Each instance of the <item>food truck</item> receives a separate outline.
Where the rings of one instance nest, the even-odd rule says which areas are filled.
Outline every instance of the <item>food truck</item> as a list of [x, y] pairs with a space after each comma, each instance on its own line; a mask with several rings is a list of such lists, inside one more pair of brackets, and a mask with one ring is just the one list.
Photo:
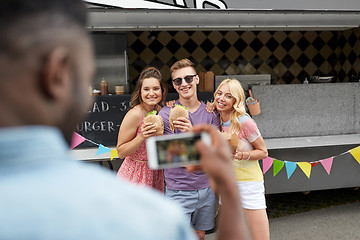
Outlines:
[[[260, 113], [252, 116], [258, 125], [269, 151], [269, 157], [260, 162], [264, 174], [266, 193], [294, 192], [360, 186], [360, 160], [360, 96], [360, 4], [359, 0], [297, 1], [274, 0], [260, 1], [213, 0], [131, 0], [94, 0], [86, 1], [89, 13], [88, 30], [93, 38], [96, 52], [97, 73], [91, 91], [100, 89], [101, 80], [107, 82], [108, 94], [96, 96], [96, 101], [89, 111], [88, 118], [78, 125], [71, 152], [77, 160], [96, 162], [116, 171], [123, 161], [117, 157], [116, 148], [117, 135], [121, 122], [129, 107], [129, 100], [139, 74], [147, 66], [157, 67], [169, 84], [168, 100], [178, 98], [171, 86], [169, 67], [177, 60], [187, 57], [194, 62], [200, 78], [199, 99], [206, 102], [213, 100], [213, 91], [222, 80], [227, 77], [238, 79], [246, 91], [250, 90], [260, 103]], [[122, 88], [124, 94], [117, 95], [115, 88]]]

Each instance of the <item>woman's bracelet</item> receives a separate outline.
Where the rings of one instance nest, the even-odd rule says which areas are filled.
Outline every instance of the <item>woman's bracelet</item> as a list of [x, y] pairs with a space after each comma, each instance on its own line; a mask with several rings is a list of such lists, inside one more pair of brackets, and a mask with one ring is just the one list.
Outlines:
[[251, 156], [250, 151], [249, 152], [248, 151], [249, 155], [247, 159], [244, 160], [247, 161], [249, 160]]

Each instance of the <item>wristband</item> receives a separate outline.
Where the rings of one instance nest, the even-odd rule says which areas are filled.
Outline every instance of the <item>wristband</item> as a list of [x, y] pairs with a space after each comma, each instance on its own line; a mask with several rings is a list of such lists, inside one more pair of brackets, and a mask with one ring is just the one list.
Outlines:
[[249, 153], [249, 157], [246, 159], [244, 160], [247, 161], [249, 160], [251, 156], [250, 151], [247, 153]]

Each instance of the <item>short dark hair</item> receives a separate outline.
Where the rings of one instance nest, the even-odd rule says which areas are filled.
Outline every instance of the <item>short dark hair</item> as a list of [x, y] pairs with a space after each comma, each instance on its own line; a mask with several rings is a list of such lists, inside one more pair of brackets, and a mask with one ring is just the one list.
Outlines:
[[[74, 26], [85, 29], [87, 18], [87, 14], [85, 5], [82, 0], [0, 0], [0, 55], [5, 55], [13, 58], [20, 54], [24, 54], [27, 49], [22, 49], [21, 46], [24, 46], [25, 39], [30, 41], [31, 35], [35, 35], [43, 30], [44, 33], [48, 29], [52, 29], [57, 27], [68, 28], [73, 28]], [[31, 44], [27, 44], [28, 49]], [[36, 37], [33, 36], [33, 42]]]
[[82, 26], [86, 26], [86, 11], [84, 11], [85, 7], [83, 1], [79, 0], [20, 0], [0, 0], [0, 24], [9, 24], [9, 21], [15, 21], [22, 18], [27, 18], [32, 15], [48, 13], [60, 13], [75, 22]]

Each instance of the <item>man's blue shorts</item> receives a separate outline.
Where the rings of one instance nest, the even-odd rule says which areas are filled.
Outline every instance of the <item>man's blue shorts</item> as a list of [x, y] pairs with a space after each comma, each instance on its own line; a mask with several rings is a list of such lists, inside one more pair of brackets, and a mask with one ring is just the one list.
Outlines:
[[214, 226], [214, 222], [216, 210], [216, 199], [213, 190], [209, 187], [203, 189], [191, 191], [173, 190], [166, 188], [165, 195], [168, 198], [173, 200], [182, 206], [186, 215], [194, 229], [199, 230], [204, 230], [204, 231], [212, 229]]

